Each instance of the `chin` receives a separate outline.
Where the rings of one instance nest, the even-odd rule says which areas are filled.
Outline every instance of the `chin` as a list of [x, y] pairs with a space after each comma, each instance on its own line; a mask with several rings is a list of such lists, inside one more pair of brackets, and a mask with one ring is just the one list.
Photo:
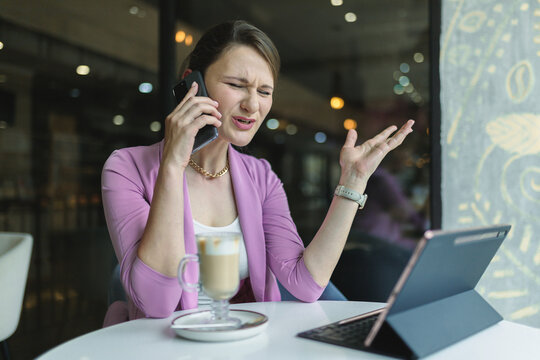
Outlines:
[[233, 145], [239, 147], [244, 147], [248, 145], [250, 145], [249, 144], [253, 138], [253, 137], [248, 138], [250, 139], [233, 139], [229, 142]]
[[224, 140], [233, 145], [238, 147], [242, 147], [246, 146], [251, 142], [255, 135], [256, 134], [242, 132], [244, 133], [239, 133], [233, 132], [232, 134], [230, 133], [220, 133], [220, 137]]

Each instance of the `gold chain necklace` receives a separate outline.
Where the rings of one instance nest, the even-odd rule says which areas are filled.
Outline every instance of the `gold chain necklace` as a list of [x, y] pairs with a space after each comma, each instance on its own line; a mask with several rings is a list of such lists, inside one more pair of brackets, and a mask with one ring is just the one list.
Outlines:
[[220, 171], [214, 174], [207, 171], [196, 163], [191, 157], [188, 164], [195, 170], [206, 177], [215, 178], [221, 177], [227, 173], [229, 169], [229, 162], [227, 158], [226, 166]]

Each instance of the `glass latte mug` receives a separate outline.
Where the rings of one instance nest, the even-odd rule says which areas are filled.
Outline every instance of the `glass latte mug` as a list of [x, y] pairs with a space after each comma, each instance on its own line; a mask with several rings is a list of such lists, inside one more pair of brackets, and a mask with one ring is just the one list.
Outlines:
[[[223, 325], [230, 324], [231, 328], [240, 326], [240, 319], [229, 317], [229, 299], [233, 297], [238, 290], [239, 284], [239, 253], [241, 237], [240, 233], [228, 232], [213, 232], [211, 233], [202, 233], [196, 235], [198, 255], [188, 254], [181, 260], [178, 270], [178, 277], [181, 287], [186, 291], [198, 291], [202, 288], [203, 292], [212, 300], [211, 307], [211, 318], [208, 324], [214, 324]], [[199, 263], [199, 282], [194, 284], [186, 282], [184, 276], [186, 265], [191, 261], [195, 261]]]

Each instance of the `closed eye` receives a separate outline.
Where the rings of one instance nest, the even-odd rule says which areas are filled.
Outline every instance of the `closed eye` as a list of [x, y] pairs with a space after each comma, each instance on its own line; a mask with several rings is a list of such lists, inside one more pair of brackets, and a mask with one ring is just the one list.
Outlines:
[[[246, 85], [238, 84], [239, 83], [227, 82], [229, 83], [225, 83], [233, 88], [242, 89], [246, 87]], [[270, 96], [273, 94], [271, 93], [273, 92], [262, 89], [257, 90], [257, 92], [261, 95], [265, 97]]]

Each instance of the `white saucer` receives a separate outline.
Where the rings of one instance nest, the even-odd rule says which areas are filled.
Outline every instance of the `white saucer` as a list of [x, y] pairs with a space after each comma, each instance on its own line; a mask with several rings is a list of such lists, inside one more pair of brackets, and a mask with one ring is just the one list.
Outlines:
[[[263, 314], [246, 310], [230, 310], [230, 316], [236, 318], [240, 319], [241, 323], [240, 327], [235, 329], [209, 329], [205, 328], [181, 329], [172, 329], [180, 336], [192, 340], [214, 342], [232, 341], [244, 339], [257, 335], [266, 329], [268, 322], [268, 317]], [[204, 323], [210, 319], [210, 311], [200, 311], [179, 316], [171, 322], [175, 325], [188, 325]]]

